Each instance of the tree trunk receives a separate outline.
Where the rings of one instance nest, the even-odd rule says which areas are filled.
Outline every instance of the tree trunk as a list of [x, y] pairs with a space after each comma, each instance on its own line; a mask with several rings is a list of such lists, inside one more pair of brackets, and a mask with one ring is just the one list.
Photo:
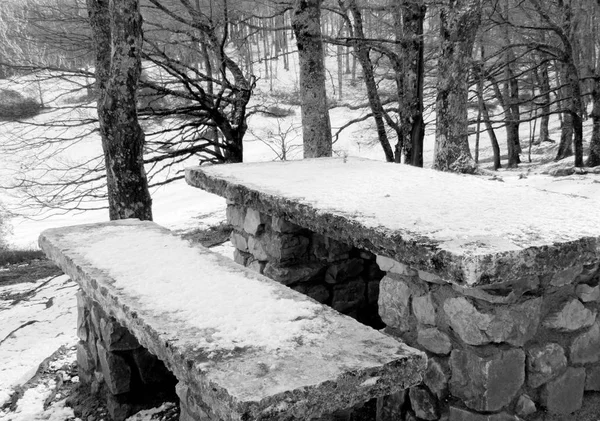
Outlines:
[[396, 78], [399, 107], [399, 114], [402, 137], [399, 144], [404, 146], [405, 163], [419, 167], [423, 167], [423, 143], [425, 126], [423, 119], [423, 93], [424, 71], [423, 56], [424, 52], [423, 25], [426, 12], [426, 7], [421, 0], [402, 0], [394, 8], [394, 17], [399, 60], [399, 67], [396, 71]]
[[299, 60], [300, 73], [299, 78], [301, 102], [301, 111], [303, 131], [304, 158], [310, 158], [328, 156], [332, 156], [332, 144], [331, 127], [327, 105], [323, 48], [320, 26], [320, 10], [321, 0], [295, 0], [292, 16], [292, 25], [296, 38]]
[[596, 77], [594, 80], [594, 87], [592, 93], [593, 103], [593, 107], [591, 115], [593, 122], [592, 136], [590, 142], [590, 150], [586, 164], [587, 166], [591, 167], [600, 166], [600, 78]]
[[470, 61], [476, 32], [480, 22], [481, 14], [481, 0], [446, 0], [440, 9], [441, 53], [438, 63], [437, 94], [436, 105], [436, 138], [434, 156], [434, 168], [442, 171], [474, 172], [476, 168], [469, 149], [468, 138], [468, 112], [467, 108], [468, 88], [467, 76], [470, 66]]
[[[130, 218], [145, 220], [152, 220], [151, 202], [143, 160], [144, 134], [137, 120], [137, 87], [141, 72], [142, 23], [138, 0], [105, 1], [101, 0], [88, 0], [89, 15], [96, 45], [97, 62], [96, 66], [100, 96], [98, 103], [98, 114], [107, 175], [109, 214], [111, 220]], [[110, 38], [109, 46], [99, 44]]]
[[551, 91], [550, 80], [548, 70], [548, 64], [545, 59], [540, 66], [539, 71], [539, 85], [541, 93], [540, 96], [542, 103], [542, 116], [540, 122], [540, 129], [538, 143], [546, 142], [550, 142], [549, 133], [550, 107], [550, 89]]

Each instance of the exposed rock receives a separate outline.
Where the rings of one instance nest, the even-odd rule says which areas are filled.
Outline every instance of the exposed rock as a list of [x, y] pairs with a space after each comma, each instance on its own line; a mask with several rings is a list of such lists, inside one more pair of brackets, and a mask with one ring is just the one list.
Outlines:
[[562, 373], [567, 366], [567, 359], [564, 350], [559, 344], [553, 343], [533, 347], [527, 351], [527, 364], [528, 386], [536, 388]]
[[376, 411], [376, 421], [396, 421], [401, 419], [403, 406], [406, 398], [406, 390], [382, 397], [377, 398]]
[[272, 218], [272, 222], [271, 227], [274, 231], [282, 233], [295, 233], [303, 229], [295, 224], [280, 216], [274, 215]]
[[395, 273], [399, 275], [410, 276], [414, 276], [417, 272], [413, 269], [411, 269], [408, 265], [404, 264], [386, 256], [381, 255], [377, 255], [376, 262], [381, 270], [385, 272], [390, 272]]
[[525, 353], [520, 349], [513, 349], [506, 351], [501, 351], [497, 354], [489, 357], [480, 357], [468, 351], [453, 350], [450, 359], [450, 363], [452, 375], [450, 381], [450, 393], [455, 396], [461, 398], [469, 408], [479, 411], [498, 411], [510, 403], [522, 386], [525, 376]]
[[486, 333], [491, 340], [496, 343], [506, 342], [515, 346], [521, 347], [535, 335], [539, 325], [542, 301], [542, 298], [535, 298], [516, 305], [504, 306], [497, 309], [489, 326], [486, 330]]
[[428, 420], [437, 420], [439, 416], [436, 399], [431, 395], [427, 389], [417, 386], [409, 389], [409, 395], [411, 406], [415, 414], [419, 419]]
[[435, 325], [435, 309], [433, 304], [432, 297], [430, 293], [419, 297], [413, 297], [412, 304], [412, 310], [419, 323], [429, 325]]
[[136, 338], [124, 327], [119, 324], [114, 318], [103, 318], [100, 323], [101, 333], [104, 344], [109, 351], [119, 351], [132, 350], [140, 347], [140, 345]]
[[253, 256], [249, 253], [241, 252], [241, 251], [236, 248], [235, 250], [234, 248], [233, 258], [234, 256], [234, 262], [243, 266], [247, 266], [249, 259]]
[[380, 283], [380, 290], [378, 303], [379, 305], [379, 311], [382, 321], [387, 325], [403, 332], [409, 330], [410, 326], [409, 319], [410, 310], [409, 305], [411, 294], [411, 290], [407, 283], [385, 276]]
[[448, 379], [440, 361], [436, 358], [429, 358], [427, 368], [424, 375], [423, 382], [436, 397], [441, 400], [447, 396], [448, 390]]
[[263, 274], [267, 262], [263, 261], [255, 260], [253, 260], [246, 266], [250, 269], [258, 273]]
[[340, 312], [344, 312], [360, 304], [365, 299], [365, 289], [366, 285], [362, 279], [361, 279], [343, 284], [334, 285], [331, 307]]
[[482, 345], [491, 342], [491, 341], [484, 332], [490, 327], [492, 316], [479, 312], [468, 300], [463, 297], [450, 298], [445, 301], [443, 305], [443, 309], [447, 316], [451, 327], [460, 337], [466, 343], [472, 345]]
[[586, 372], [585, 391], [600, 391], [600, 367], [598, 366], [586, 367]]
[[419, 328], [418, 331], [417, 342], [428, 351], [435, 354], [446, 355], [452, 351], [452, 344], [448, 335], [436, 328]]
[[337, 264], [333, 264], [328, 267], [325, 276], [325, 281], [330, 284], [338, 283], [357, 276], [362, 272], [363, 268], [363, 259], [357, 258], [353, 259], [349, 259], [341, 262]]
[[516, 416], [509, 414], [505, 412], [494, 414], [484, 414], [474, 413], [463, 409], [452, 406], [450, 406], [449, 417], [448, 421], [520, 421]]
[[248, 240], [248, 250], [256, 260], [265, 261], [269, 260], [269, 256], [266, 250], [265, 243], [256, 237], [250, 236]]
[[349, 258], [349, 253], [352, 249], [352, 246], [319, 234], [313, 233], [312, 238], [312, 252], [318, 259], [332, 262]]
[[77, 335], [81, 341], [86, 341], [88, 337], [88, 324], [89, 310], [87, 300], [82, 291], [78, 291], [76, 294], [77, 304]]
[[583, 269], [583, 264], [579, 264], [574, 266], [555, 273], [552, 278], [550, 284], [553, 286], [563, 286], [572, 283], [581, 273]]
[[265, 230], [265, 223], [269, 220], [268, 216], [263, 214], [256, 210], [251, 208], [247, 208], [243, 226], [244, 231], [253, 236], [258, 236], [262, 234]]
[[581, 408], [582, 404], [586, 374], [584, 368], [576, 368], [570, 367], [559, 377], [549, 382], [545, 385], [541, 396], [542, 400], [542, 404], [546, 407], [549, 412], [561, 414], [569, 414]]
[[430, 283], [442, 284], [446, 283], [441, 277], [435, 274], [427, 272], [420, 270], [418, 270], [418, 277], [423, 281]]
[[300, 282], [306, 282], [316, 278], [324, 271], [325, 267], [323, 264], [317, 263], [312, 263], [289, 266], [284, 266], [273, 263], [268, 263], [265, 268], [263, 274], [268, 277], [284, 285], [288, 285]]
[[291, 262], [299, 259], [306, 253], [309, 243], [309, 238], [300, 235], [290, 234], [279, 234], [272, 232], [268, 236], [264, 236], [261, 238], [264, 243], [264, 248], [273, 261], [280, 263]]
[[572, 363], [577, 364], [592, 363], [600, 360], [600, 322], [596, 322], [592, 327], [592, 328], [576, 337], [573, 342], [570, 349], [570, 358]]
[[592, 287], [586, 284], [579, 284], [576, 288], [576, 293], [580, 300], [584, 302], [595, 302], [599, 301], [600, 297], [600, 286]]
[[106, 400], [106, 407], [112, 421], [125, 421], [133, 412], [133, 406], [125, 400], [117, 396], [113, 396], [109, 395]]
[[228, 205], [226, 210], [226, 214], [227, 222], [236, 228], [243, 229], [246, 212], [246, 210], [244, 207], [233, 205]]
[[248, 241], [246, 237], [240, 233], [234, 230], [231, 234], [230, 236], [230, 240], [233, 246], [237, 249], [241, 251], [247, 252], [248, 250]]
[[84, 383], [88, 383], [95, 368], [95, 362], [92, 356], [83, 342], [78, 342], [76, 351], [76, 355], [78, 370], [80, 377], [84, 380], [88, 380]]
[[573, 299], [564, 304], [564, 305], [560, 311], [551, 315], [544, 320], [544, 326], [548, 328], [563, 331], [575, 331], [590, 326], [595, 322], [596, 316], [596, 312], [588, 309], [577, 299]]
[[114, 395], [127, 392], [130, 390], [131, 378], [131, 369], [124, 358], [108, 350], [98, 342], [97, 347], [99, 360], [103, 375], [107, 386], [110, 391]]
[[536, 412], [537, 408], [534, 401], [526, 394], [522, 394], [518, 399], [515, 407], [515, 411], [518, 416], [523, 417], [530, 415]]
[[591, 281], [595, 276], [599, 275], [600, 260], [596, 262], [591, 264], [583, 265], [583, 269], [577, 280], [580, 283], [587, 283]]

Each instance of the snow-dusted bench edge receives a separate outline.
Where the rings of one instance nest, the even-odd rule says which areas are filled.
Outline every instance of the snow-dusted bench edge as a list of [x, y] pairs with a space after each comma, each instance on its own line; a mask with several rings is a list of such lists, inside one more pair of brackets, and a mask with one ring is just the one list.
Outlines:
[[255, 419], [309, 419], [350, 407], [375, 397], [391, 394], [419, 383], [426, 364], [425, 354], [314, 301], [307, 297], [197, 245], [192, 245], [154, 223], [134, 219], [45, 230], [40, 236], [39, 244], [47, 256], [80, 285], [83, 292], [132, 333], [141, 344], [165, 363], [169, 370], [208, 407], [215, 416], [224, 420]]

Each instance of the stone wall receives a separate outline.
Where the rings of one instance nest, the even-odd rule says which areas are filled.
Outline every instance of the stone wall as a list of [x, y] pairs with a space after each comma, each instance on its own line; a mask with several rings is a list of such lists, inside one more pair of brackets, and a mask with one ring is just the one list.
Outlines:
[[578, 265], [557, 273], [480, 287], [466, 287], [446, 282], [434, 274], [419, 271], [383, 256], [377, 257], [381, 269], [387, 272], [380, 285], [379, 310], [387, 332], [399, 337], [409, 345], [428, 352], [428, 367], [423, 383], [394, 398], [396, 403], [382, 401], [398, 419], [469, 421], [497, 421], [527, 419], [544, 419], [543, 413], [570, 414], [581, 408], [585, 391], [600, 391], [600, 321], [598, 317], [600, 294], [600, 273], [598, 264]]
[[235, 248], [234, 261], [252, 269], [339, 311], [352, 317], [364, 324], [377, 328], [383, 327], [377, 308], [377, 301], [379, 293], [379, 283], [384, 274], [377, 265], [375, 255], [305, 229], [291, 223], [282, 217], [267, 215], [250, 208], [229, 204], [227, 208], [227, 221], [233, 228], [231, 240]]
[[77, 347], [77, 358], [80, 382], [90, 393], [105, 399], [108, 412], [113, 420], [121, 421], [142, 409], [149, 408], [166, 401], [177, 401], [175, 390], [176, 378], [169, 372], [161, 361], [140, 345], [134, 336], [114, 319], [106, 314], [100, 305], [85, 295], [80, 291], [77, 295], [78, 309], [77, 334], [80, 340]]

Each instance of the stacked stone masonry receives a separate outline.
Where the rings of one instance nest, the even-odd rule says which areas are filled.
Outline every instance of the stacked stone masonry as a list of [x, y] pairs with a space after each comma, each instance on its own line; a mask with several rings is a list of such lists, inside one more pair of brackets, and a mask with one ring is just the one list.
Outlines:
[[580, 264], [556, 273], [543, 273], [536, 277], [528, 276], [516, 282], [483, 286], [467, 287], [444, 280], [435, 274], [420, 271], [384, 256], [378, 256], [377, 261], [386, 274], [380, 284], [379, 311], [388, 333], [401, 338], [409, 345], [427, 352], [429, 359], [422, 385], [410, 389], [395, 408], [404, 419], [466, 421], [543, 420], [547, 412], [567, 416], [580, 409], [586, 392], [600, 391], [600, 322], [598, 315], [600, 296], [600, 272], [598, 263]]
[[277, 215], [271, 216], [250, 208], [229, 204], [227, 208], [227, 221], [233, 227], [231, 241], [235, 248], [234, 255], [235, 261], [337, 310], [354, 318], [364, 324], [377, 328], [383, 327], [377, 308], [377, 301], [379, 294], [379, 283], [384, 274], [379, 268], [374, 254], [348, 245], [300, 227]]
[[380, 399], [377, 403], [378, 420], [514, 421], [543, 419], [543, 413], [570, 414], [581, 408], [585, 392], [600, 391], [600, 321], [597, 316], [600, 302], [600, 271], [598, 263], [580, 264], [558, 272], [525, 277], [521, 280], [483, 286], [467, 287], [429, 272], [418, 270], [388, 257], [375, 255], [302, 228], [277, 215], [268, 215], [230, 202], [227, 209], [227, 217], [234, 230], [231, 235], [236, 261], [361, 321], [400, 338], [409, 345], [427, 352], [430, 360], [422, 384], [402, 393]]
[[113, 421], [121, 421], [142, 409], [153, 407], [163, 402], [178, 400], [174, 393], [177, 380], [159, 359], [139, 344], [135, 337], [112, 317], [108, 316], [98, 303], [86, 296], [80, 291], [77, 295], [78, 310], [77, 333], [79, 340], [77, 347], [77, 358], [80, 383], [93, 394], [103, 396], [109, 413]]

